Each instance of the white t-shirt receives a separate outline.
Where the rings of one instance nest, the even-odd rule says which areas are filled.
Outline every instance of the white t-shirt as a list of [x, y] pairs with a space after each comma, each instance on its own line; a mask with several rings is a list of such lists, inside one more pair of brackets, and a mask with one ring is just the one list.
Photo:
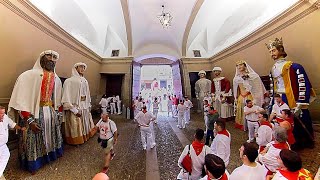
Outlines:
[[179, 115], [184, 115], [184, 113], [185, 113], [187, 108], [186, 107], [184, 104], [178, 104], [177, 109]]
[[7, 115], [4, 115], [3, 118], [3, 122], [0, 122], [0, 146], [1, 146], [7, 143], [8, 141], [9, 132], [8, 132], [10, 127], [12, 130], [16, 125], [16, 123], [11, 120]]
[[270, 113], [276, 113], [276, 114], [279, 118], [281, 115], [281, 111], [285, 109], [290, 109], [288, 105], [287, 104], [283, 102], [283, 104], [277, 104], [277, 103], [272, 106], [272, 112]]
[[258, 163], [256, 163], [256, 167], [251, 167], [243, 164], [243, 165], [235, 169], [230, 176], [230, 180], [265, 180], [266, 178], [266, 174], [268, 170], [262, 165]]
[[193, 106], [192, 102], [190, 100], [186, 100], [184, 103], [185, 107], [188, 109], [192, 108]]
[[134, 120], [135, 118], [139, 124], [144, 125], [149, 125], [151, 121], [151, 120], [155, 119], [155, 116], [149, 112], [144, 113], [141, 111], [135, 116]]
[[[178, 177], [180, 179], [192, 179], [197, 180], [201, 177], [202, 169], [204, 165], [205, 157], [205, 155], [209, 154], [213, 154], [213, 153], [209, 147], [205, 145], [204, 145], [202, 150], [200, 154], [198, 155], [196, 155], [196, 153], [192, 145], [190, 147], [190, 154], [192, 162], [192, 169], [191, 178], [189, 177], [189, 173], [185, 173], [181, 168], [180, 174], [179, 172]], [[189, 149], [189, 145], [186, 145], [182, 153], [179, 158], [178, 162], [178, 166], [182, 168], [181, 166], [181, 164], [184, 158], [188, 153]]]
[[[257, 122], [259, 121], [258, 117], [258, 113], [252, 112], [254, 113], [251, 113], [247, 115], [245, 115], [245, 119], [252, 121], [257, 121]], [[256, 110], [261, 111], [264, 109], [256, 105], [254, 105], [250, 108], [246, 106], [244, 108], [244, 113], [254, 111], [258, 111]]]
[[[102, 119], [100, 119], [98, 123], [96, 125], [99, 129], [100, 133], [98, 134], [100, 134], [100, 138], [103, 139], [108, 139], [112, 137], [113, 135], [117, 130], [116, 124], [110, 119], [106, 122], [102, 121]], [[109, 126], [109, 124], [111, 126], [111, 130]]]
[[153, 104], [153, 109], [159, 109], [159, 106], [160, 102], [158, 101], [154, 101]]
[[229, 162], [230, 154], [230, 149], [231, 137], [230, 133], [226, 130], [225, 134], [223, 134], [219, 132], [217, 134], [213, 140], [211, 146], [211, 150], [212, 148], [213, 154], [214, 154], [219, 157], [225, 162], [225, 164], [226, 168]]
[[106, 98], [102, 98], [100, 102], [99, 103], [103, 108], [107, 107], [108, 103], [107, 99]]

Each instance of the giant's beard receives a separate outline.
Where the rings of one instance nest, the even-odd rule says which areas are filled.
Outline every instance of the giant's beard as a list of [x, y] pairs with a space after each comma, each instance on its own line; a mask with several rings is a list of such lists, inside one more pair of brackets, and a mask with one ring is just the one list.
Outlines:
[[52, 71], [53, 73], [55, 66], [55, 62], [48, 59], [44, 56], [43, 56], [40, 61], [40, 64], [42, 68], [48, 71]]

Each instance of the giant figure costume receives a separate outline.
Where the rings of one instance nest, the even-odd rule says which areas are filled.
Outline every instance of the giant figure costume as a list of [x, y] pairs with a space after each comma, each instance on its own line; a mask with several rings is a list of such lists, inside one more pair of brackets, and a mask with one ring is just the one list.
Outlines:
[[94, 135], [94, 125], [91, 113], [90, 111], [91, 107], [91, 99], [88, 81], [78, 72], [77, 67], [79, 66], [83, 66], [85, 71], [87, 68], [87, 64], [79, 62], [81, 63], [76, 63], [72, 69], [72, 76], [65, 81], [63, 89], [63, 96], [61, 102], [63, 103], [64, 111], [65, 133], [65, 139], [66, 143], [74, 145], [82, 144], [88, 140], [88, 139]]
[[16, 81], [10, 100], [8, 113], [12, 119], [15, 119], [19, 125], [27, 127], [27, 131], [20, 132], [19, 137], [19, 157], [22, 167], [33, 173], [45, 164], [56, 159], [61, 156], [63, 152], [62, 145], [62, 137], [60, 129], [61, 125], [61, 120], [59, 110], [60, 105], [61, 107], [62, 84], [54, 69], [59, 56], [57, 52], [50, 50], [48, 50], [41, 53], [33, 68], [21, 74]]
[[264, 95], [266, 92], [266, 90], [258, 74], [244, 61], [238, 61], [236, 64], [236, 72], [235, 76], [233, 80], [233, 90], [236, 103], [236, 108], [235, 127], [244, 130], [246, 130], [245, 124], [244, 113], [244, 108], [246, 100], [252, 100], [254, 104], [260, 107], [262, 107], [262, 106], [264, 102]]
[[196, 81], [195, 86], [195, 91], [196, 97], [198, 101], [198, 111], [203, 111], [203, 101], [205, 97], [210, 95], [211, 89], [211, 82], [210, 80], [206, 78], [206, 72], [204, 70], [200, 70], [198, 74], [200, 77], [200, 79]]
[[314, 134], [312, 126], [312, 122], [308, 108], [309, 104], [315, 99], [316, 95], [309, 80], [308, 76], [302, 65], [293, 62], [286, 59], [287, 54], [285, 52], [282, 39], [275, 38], [277, 39], [271, 41], [266, 45], [272, 57], [275, 61], [275, 63], [271, 70], [270, 78], [273, 95], [277, 93], [281, 95], [283, 101], [288, 104], [291, 109], [295, 109], [295, 114], [296, 116], [294, 124], [294, 130], [293, 132], [296, 139], [298, 145], [307, 146], [314, 146]]
[[215, 76], [212, 81], [212, 85], [211, 92], [213, 95], [214, 103], [214, 107], [218, 112], [221, 118], [225, 119], [230, 118], [234, 115], [233, 105], [232, 98], [232, 92], [230, 82], [228, 79], [220, 75], [222, 71], [222, 67], [214, 67], [212, 71]]

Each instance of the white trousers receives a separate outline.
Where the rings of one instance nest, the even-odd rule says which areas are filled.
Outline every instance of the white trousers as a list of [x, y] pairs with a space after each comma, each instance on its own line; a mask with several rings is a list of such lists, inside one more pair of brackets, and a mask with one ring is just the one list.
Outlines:
[[185, 122], [188, 123], [190, 122], [190, 110], [188, 107], [184, 114]]
[[101, 107], [102, 113], [102, 114], [107, 113], [107, 108], [105, 107]]
[[178, 125], [179, 127], [184, 128], [185, 126], [185, 117], [184, 113], [180, 113], [180, 115], [178, 112]]
[[208, 120], [208, 116], [206, 115], [204, 115], [204, 118], [206, 130], [205, 133], [206, 133], [208, 129], [207, 124]]
[[258, 121], [256, 122], [252, 122], [247, 120], [247, 122], [249, 134], [248, 137], [249, 135], [249, 140], [252, 141], [254, 140], [254, 135], [256, 134], [259, 127], [259, 125]]
[[2, 145], [1, 144], [0, 151], [0, 177], [3, 176], [3, 173], [5, 169], [9, 159], [10, 155], [9, 149], [8, 148], [6, 144]]
[[153, 109], [153, 114], [155, 117], [155, 121], [157, 124], [157, 117], [159, 109]]
[[116, 107], [115, 103], [110, 103], [111, 109], [111, 114], [115, 114], [116, 112]]
[[117, 105], [118, 114], [121, 114], [122, 113], [121, 108], [121, 101], [119, 101], [118, 100]]
[[172, 105], [172, 110], [173, 116], [177, 116], [177, 105]]
[[[146, 148], [148, 144], [151, 145], [155, 144], [154, 143], [153, 137], [152, 136], [152, 132], [150, 127], [144, 127], [142, 126], [140, 127], [141, 139], [143, 147], [144, 148]], [[147, 141], [146, 139], [147, 137]]]

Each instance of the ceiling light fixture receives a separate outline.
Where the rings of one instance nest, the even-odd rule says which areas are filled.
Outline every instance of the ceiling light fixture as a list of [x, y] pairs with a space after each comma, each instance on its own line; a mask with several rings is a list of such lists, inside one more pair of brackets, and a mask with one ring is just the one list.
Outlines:
[[164, 29], [165, 28], [169, 28], [167, 27], [171, 26], [171, 22], [173, 18], [171, 14], [168, 12], [164, 12], [164, 5], [162, 5], [162, 11], [161, 15], [158, 15], [157, 18], [158, 18], [160, 22]]

